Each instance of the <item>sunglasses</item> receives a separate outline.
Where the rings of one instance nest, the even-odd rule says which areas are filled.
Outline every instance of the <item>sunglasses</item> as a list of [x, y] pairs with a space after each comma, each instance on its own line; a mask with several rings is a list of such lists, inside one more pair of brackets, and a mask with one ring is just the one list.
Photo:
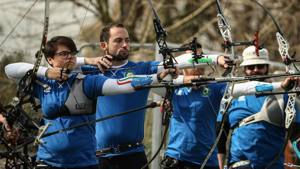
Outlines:
[[249, 65], [244, 67], [249, 70], [254, 70], [255, 68], [258, 69], [262, 69], [266, 67], [268, 65], [264, 64], [261, 64], [257, 65]]
[[62, 51], [54, 54], [61, 57], [65, 57], [65, 58], [70, 55], [73, 56], [74, 56], [79, 52], [77, 51]]

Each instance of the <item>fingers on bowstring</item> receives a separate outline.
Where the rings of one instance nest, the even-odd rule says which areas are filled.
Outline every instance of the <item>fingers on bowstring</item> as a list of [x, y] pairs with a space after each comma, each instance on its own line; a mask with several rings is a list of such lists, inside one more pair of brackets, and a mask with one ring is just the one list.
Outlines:
[[111, 63], [112, 57], [113, 56], [107, 55], [104, 56], [103, 55], [97, 65], [97, 66], [102, 73], [104, 73], [105, 70], [110, 68], [112, 65], [112, 61]]
[[174, 68], [168, 68], [166, 71], [166, 75], [171, 75], [171, 76], [173, 79], [175, 75], [176, 77], [176, 69]]
[[111, 55], [105, 55], [104, 58], [109, 61], [111, 62], [113, 58]]
[[173, 74], [173, 78], [177, 78], [179, 74], [180, 71], [178, 67], [175, 67], [174, 70]]
[[60, 72], [60, 75], [58, 79], [59, 80], [61, 81], [69, 79], [68, 78], [69, 70], [66, 68], [62, 68]]
[[101, 60], [98, 64], [98, 68], [102, 67], [101, 68], [103, 69], [107, 69], [111, 67], [111, 62], [105, 59]]
[[104, 73], [105, 71], [102, 67], [102, 66], [98, 64], [97, 66], [101, 73]]
[[299, 79], [297, 77], [291, 76], [287, 78], [287, 79], [291, 85], [292, 83], [295, 88], [296, 86], [297, 88], [298, 84]]
[[225, 63], [231, 66], [235, 64], [235, 61], [229, 58], [225, 58]]
[[300, 86], [300, 78], [299, 77], [295, 77], [295, 87], [298, 88], [300, 87], [299, 84]]
[[112, 61], [111, 63], [112, 57], [113, 56], [107, 55], [106, 55], [102, 57], [101, 60], [103, 64], [106, 64], [104, 65], [108, 68], [112, 66]]
[[167, 73], [178, 73], [179, 71], [179, 70], [176, 66], [175, 68], [171, 68], [167, 69]]

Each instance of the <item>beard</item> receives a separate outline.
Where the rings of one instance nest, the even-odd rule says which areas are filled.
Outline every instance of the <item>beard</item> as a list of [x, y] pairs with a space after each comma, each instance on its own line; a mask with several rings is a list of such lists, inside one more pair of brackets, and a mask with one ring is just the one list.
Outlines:
[[124, 50], [122, 51], [121, 51], [116, 54], [110, 54], [109, 52], [109, 56], [110, 55], [114, 58], [111, 60], [116, 61], [123, 61], [128, 59], [129, 57], [129, 51], [128, 50]]
[[[264, 73], [260, 73], [260, 72], [253, 74], [249, 74], [245, 73], [247, 77], [248, 76], [261, 76], [268, 75], [268, 71], [270, 70], [268, 70]], [[256, 80], [261, 82], [268, 81], [269, 81], [270, 78], [262, 78], [258, 80]]]

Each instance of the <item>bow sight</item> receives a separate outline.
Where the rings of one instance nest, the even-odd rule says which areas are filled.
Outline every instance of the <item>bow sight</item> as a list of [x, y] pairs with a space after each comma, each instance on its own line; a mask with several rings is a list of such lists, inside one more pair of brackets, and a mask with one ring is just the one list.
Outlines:
[[202, 56], [201, 54], [197, 54], [197, 39], [195, 36], [192, 41], [192, 42], [188, 43], [191, 44], [187, 47], [173, 48], [169, 48], [166, 41], [167, 35], [167, 33], [163, 27], [157, 13], [154, 8], [151, 0], [148, 0], [148, 2], [151, 7], [152, 11], [154, 15], [153, 23], [156, 34], [156, 40], [159, 47], [159, 53], [162, 54], [163, 58], [163, 64], [165, 69], [170, 68], [174, 68], [174, 63], [178, 63], [172, 54], [172, 53], [179, 52], [181, 52], [189, 50], [193, 51], [193, 57], [195, 62], [198, 63], [198, 58], [199, 60]]

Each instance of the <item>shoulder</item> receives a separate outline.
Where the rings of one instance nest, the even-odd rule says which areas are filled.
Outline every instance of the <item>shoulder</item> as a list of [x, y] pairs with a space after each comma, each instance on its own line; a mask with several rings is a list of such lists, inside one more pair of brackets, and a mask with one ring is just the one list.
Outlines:
[[86, 75], [82, 75], [76, 77], [78, 78], [79, 77], [84, 77], [80, 79], [84, 79], [84, 81], [89, 82], [87, 83], [94, 81], [104, 81], [108, 79], [109, 79], [109, 78], [101, 74], [90, 74]]

